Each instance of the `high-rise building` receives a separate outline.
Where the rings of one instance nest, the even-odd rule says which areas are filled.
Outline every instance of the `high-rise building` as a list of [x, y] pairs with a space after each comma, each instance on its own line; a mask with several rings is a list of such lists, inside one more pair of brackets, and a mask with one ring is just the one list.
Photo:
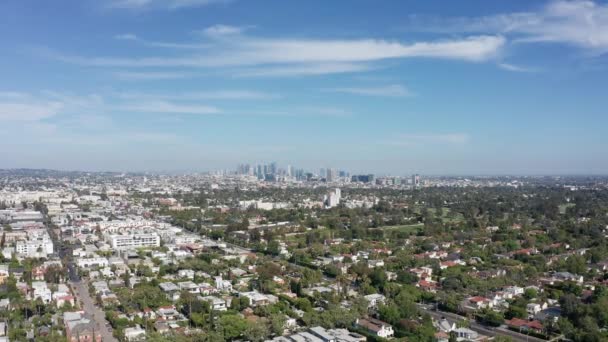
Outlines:
[[293, 176], [293, 172], [292, 167], [291, 165], [287, 165], [286, 174], [289, 177]]
[[319, 173], [319, 177], [322, 178], [326, 178], [327, 174], [327, 170], [324, 168], [320, 168]]
[[367, 175], [353, 175], [351, 179], [352, 182], [369, 183], [373, 183], [375, 179], [375, 178], [373, 174], [369, 174]]
[[420, 178], [419, 174], [414, 174], [412, 177], [412, 184], [413, 188], [419, 188], [420, 186]]
[[328, 194], [324, 196], [324, 203], [327, 208], [331, 208], [339, 205], [341, 197], [341, 189], [337, 188], [328, 193]]
[[276, 175], [278, 170], [277, 165], [277, 163], [276, 162], [272, 162], [270, 165], [270, 168], [269, 173], [273, 175]]
[[301, 181], [307, 180], [306, 179], [305, 173], [304, 169], [297, 169], [295, 172], [295, 176], [296, 180]]
[[328, 182], [331, 182], [336, 181], [337, 177], [337, 173], [336, 169], [331, 168], [326, 170], [326, 177], [325, 177]]

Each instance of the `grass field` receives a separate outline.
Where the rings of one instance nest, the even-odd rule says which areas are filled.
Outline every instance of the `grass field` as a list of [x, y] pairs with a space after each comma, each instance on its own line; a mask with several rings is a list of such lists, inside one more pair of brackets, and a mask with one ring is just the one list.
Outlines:
[[565, 214], [567, 209], [571, 207], [573, 207], [576, 205], [573, 203], [565, 203], [567, 204], [563, 204], [559, 205], [559, 213], [561, 214]]
[[385, 231], [397, 231], [406, 233], [410, 233], [414, 234], [418, 232], [419, 230], [423, 228], [424, 224], [422, 223], [417, 223], [419, 224], [405, 225], [386, 226], [375, 228], [373, 229], [381, 229]]

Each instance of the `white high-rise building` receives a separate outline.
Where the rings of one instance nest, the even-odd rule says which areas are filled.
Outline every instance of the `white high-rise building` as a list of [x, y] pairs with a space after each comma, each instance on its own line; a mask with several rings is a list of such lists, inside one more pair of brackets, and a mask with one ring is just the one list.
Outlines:
[[331, 208], [339, 205], [341, 197], [341, 191], [339, 188], [333, 189], [335, 190], [330, 191], [328, 195], [325, 195], [324, 200], [325, 205], [327, 208]]
[[419, 174], [416, 174], [412, 176], [412, 186], [415, 188], [419, 188], [420, 186], [420, 178]]
[[336, 180], [338, 175], [337, 170], [333, 168], [330, 168], [325, 171], [327, 172], [326, 177], [327, 182], [332, 182]]
[[286, 172], [288, 177], [292, 177], [293, 173], [292, 167], [291, 165], [287, 165], [287, 169]]

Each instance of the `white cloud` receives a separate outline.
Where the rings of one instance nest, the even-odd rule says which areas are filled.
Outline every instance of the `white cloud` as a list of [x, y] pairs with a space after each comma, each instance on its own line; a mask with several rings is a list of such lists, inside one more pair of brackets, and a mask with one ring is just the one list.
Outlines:
[[496, 65], [502, 69], [509, 71], [518, 72], [522, 72], [527, 73], [536, 72], [539, 70], [532, 68], [515, 65], [508, 63], [499, 63]]
[[241, 64], [245, 61], [255, 61], [259, 63], [299, 63], [322, 62], [365, 62], [389, 59], [418, 57], [454, 59], [473, 61], [481, 61], [489, 59], [495, 56], [504, 44], [504, 38], [497, 36], [476, 36], [463, 39], [428, 42], [421, 42], [406, 44], [394, 41], [366, 39], [354, 40], [298, 40], [268, 39], [249, 39], [241, 42], [240, 46], [236, 47], [236, 57], [231, 62]]
[[120, 40], [138, 40], [138, 38], [136, 35], [128, 33], [124, 34], [119, 34], [114, 36], [115, 39]]
[[396, 139], [387, 143], [389, 145], [404, 147], [411, 147], [432, 144], [461, 145], [469, 142], [470, 136], [465, 133], [434, 133], [430, 134], [403, 134]]
[[299, 64], [284, 66], [279, 66], [247, 68], [241, 69], [234, 72], [234, 77], [286, 77], [309, 76], [332, 74], [358, 72], [368, 71], [374, 68], [368, 64], [360, 63], [310, 63], [308, 64]]
[[119, 34], [114, 36], [114, 39], [126, 41], [131, 41], [139, 43], [147, 47], [154, 47], [172, 49], [182, 49], [197, 50], [204, 49], [210, 47], [210, 45], [196, 42], [191, 43], [169, 42], [147, 40], [139, 37], [137, 35], [129, 33]]
[[[477, 62], [489, 60], [498, 55], [506, 42], [502, 36], [476, 36], [460, 39], [443, 40], [428, 42], [405, 43], [375, 39], [341, 40], [317, 40], [257, 38], [239, 35], [230, 39], [212, 40], [214, 47], [203, 54], [196, 54], [176, 56], [146, 56], [135, 58], [101, 57], [90, 57], [50, 54], [54, 58], [67, 62], [83, 65], [103, 67], [127, 67], [132, 68], [155, 67], [179, 67], [202, 68], [237, 67], [245, 69], [232, 71], [235, 76], [251, 77], [256, 76], [289, 76], [329, 74], [333, 73], [366, 71], [371, 68], [370, 63], [391, 59], [412, 58], [429, 58], [450, 59]], [[210, 31], [218, 33], [236, 32], [231, 28], [215, 28]]]
[[135, 100], [151, 100], [155, 99], [172, 100], [183, 100], [187, 101], [200, 100], [269, 100], [281, 97], [277, 94], [248, 90], [216, 90], [212, 91], [185, 92], [177, 94], [159, 93], [143, 93], [135, 92], [121, 93], [117, 95], [120, 99]]
[[342, 108], [330, 107], [305, 107], [299, 110], [299, 112], [308, 115], [316, 115], [336, 117], [344, 117], [351, 116], [352, 112], [348, 110]]
[[219, 25], [214, 25], [206, 28], [199, 32], [205, 35], [211, 37], [215, 37], [241, 34], [246, 28], [234, 26], [217, 24]]
[[129, 9], [133, 10], [150, 9], [167, 9], [171, 10], [194, 7], [199, 7], [230, 2], [232, 0], [111, 0], [106, 7], [117, 9]]
[[408, 29], [416, 30], [444, 32], [470, 32], [497, 33], [513, 37], [518, 42], [548, 42], [569, 44], [601, 53], [608, 51], [608, 5], [592, 1], [583, 0], [567, 1], [559, 0], [550, 2], [538, 10], [531, 12], [507, 13], [481, 17], [439, 18], [432, 18], [415, 16], [411, 17], [411, 24]]
[[284, 108], [278, 108], [274, 107], [269, 110], [265, 110], [245, 111], [234, 113], [240, 115], [270, 116], [285, 117], [349, 117], [353, 115], [352, 111], [347, 109], [336, 107], [314, 106], [307, 106], [303, 107], [297, 106], [296, 107]]
[[28, 97], [29, 95], [25, 93], [12, 91], [0, 91], [0, 99], [23, 99]]
[[327, 91], [345, 93], [359, 95], [371, 96], [390, 97], [405, 97], [414, 95], [411, 91], [402, 85], [396, 84], [391, 85], [376, 87], [353, 87], [337, 88], [327, 89]]
[[140, 103], [133, 103], [122, 105], [116, 109], [134, 112], [164, 113], [187, 114], [217, 114], [221, 112], [218, 108], [212, 106], [208, 106], [196, 104], [179, 104], [167, 101], [148, 101]]
[[0, 121], [37, 121], [55, 116], [64, 107], [61, 102], [21, 103], [15, 102], [0, 102]]
[[139, 81], [158, 80], [181, 79], [191, 77], [194, 75], [192, 73], [176, 72], [149, 71], [145, 72], [123, 71], [115, 72], [114, 71], [113, 76], [120, 80], [129, 81]]

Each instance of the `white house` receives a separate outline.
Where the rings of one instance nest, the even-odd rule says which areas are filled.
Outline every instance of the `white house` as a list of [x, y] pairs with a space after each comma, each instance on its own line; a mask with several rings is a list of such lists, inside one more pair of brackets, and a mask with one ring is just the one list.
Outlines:
[[358, 319], [356, 322], [357, 325], [365, 329], [371, 333], [379, 337], [384, 338], [390, 338], [394, 336], [394, 331], [393, 327], [389, 324], [380, 320], [375, 319], [371, 318], [366, 318], [362, 319]]
[[384, 295], [380, 294], [370, 294], [363, 297], [368, 301], [368, 308], [377, 308], [377, 307], [385, 302], [386, 298]]
[[219, 311], [226, 311], [227, 309], [227, 304], [225, 300], [221, 298], [213, 296], [208, 296], [204, 297], [201, 297], [201, 299], [209, 303], [212, 310]]
[[143, 329], [138, 325], [134, 326], [136, 327], [132, 327], [126, 328], [124, 330], [124, 335], [126, 340], [130, 342], [133, 341], [145, 341], [146, 337], [146, 331]]
[[52, 292], [44, 281], [35, 281], [33, 282], [32, 283], [32, 299], [35, 299], [40, 298], [43, 302], [47, 304], [51, 302], [52, 298]]

